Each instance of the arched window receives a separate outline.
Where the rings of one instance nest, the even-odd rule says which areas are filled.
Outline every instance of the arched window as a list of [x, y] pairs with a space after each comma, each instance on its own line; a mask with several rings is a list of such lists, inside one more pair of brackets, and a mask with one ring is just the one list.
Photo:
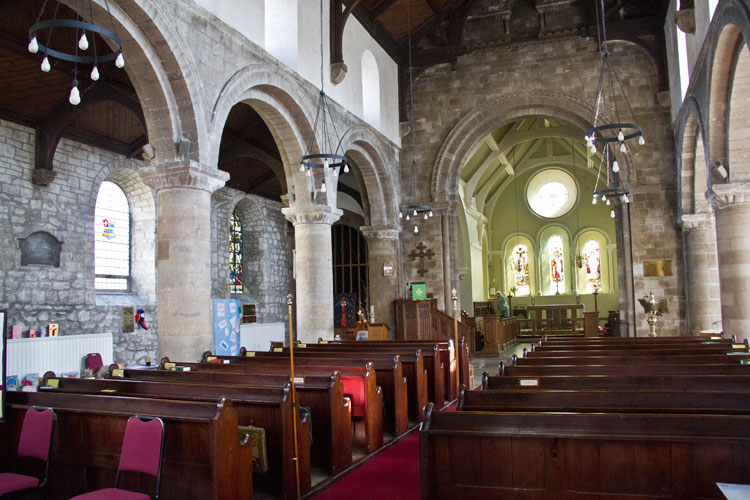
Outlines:
[[520, 296], [530, 295], [530, 277], [529, 256], [528, 247], [523, 244], [519, 244], [514, 247], [512, 257], [513, 277], [514, 275], [513, 284], [516, 290], [515, 295]]
[[601, 262], [601, 250], [599, 242], [593, 239], [588, 241], [584, 244], [582, 254], [582, 268], [585, 275], [585, 284], [584, 293], [591, 293], [598, 292], [602, 285]]
[[103, 181], [98, 191], [95, 208], [95, 290], [130, 291], [130, 212], [127, 198], [121, 188], [115, 183], [108, 181]]
[[561, 288], [564, 293], [565, 289], [565, 272], [564, 259], [565, 261], [563, 239], [561, 235], [554, 235], [549, 238], [547, 247], [549, 254], [549, 262], [550, 280], [553, 285], [553, 289], [557, 294]]
[[363, 113], [363, 119], [377, 129], [380, 127], [380, 96], [379, 73], [378, 66], [374, 56], [371, 51], [365, 50], [362, 55], [361, 61], [362, 71], [362, 91]]
[[242, 225], [241, 221], [236, 212], [233, 212], [230, 224], [230, 240], [229, 244], [230, 256], [230, 263], [229, 284], [231, 293], [243, 293], [244, 289], [242, 280], [243, 274], [243, 248]]
[[[678, 52], [679, 75], [681, 90], [681, 100], [684, 100], [689, 85], [690, 75], [688, 59], [687, 42], [686, 34], [675, 24], [676, 39]], [[676, 7], [678, 11], [680, 2], [676, 2]]]

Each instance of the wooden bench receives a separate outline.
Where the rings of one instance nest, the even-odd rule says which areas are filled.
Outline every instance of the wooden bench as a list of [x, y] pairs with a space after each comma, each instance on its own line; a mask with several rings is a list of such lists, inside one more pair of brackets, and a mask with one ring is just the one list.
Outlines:
[[[366, 377], [365, 384], [369, 395], [372, 391], [381, 397], [381, 403], [385, 410], [385, 418], [389, 430], [395, 437], [405, 432], [408, 428], [408, 406], [407, 381], [402, 371], [400, 359], [396, 356], [388, 360], [380, 360], [363, 363], [362, 360], [333, 363], [328, 359], [308, 359], [295, 357], [295, 374], [301, 370], [339, 370], [343, 377]], [[218, 356], [224, 361], [242, 364], [252, 364], [255, 370], [272, 371], [289, 371], [289, 363], [288, 358], [279, 359], [267, 358], [262, 360], [251, 357], [236, 358]], [[377, 425], [373, 423], [368, 432], [375, 432]]]
[[524, 376], [561, 375], [616, 375], [620, 376], [637, 375], [742, 375], [750, 373], [750, 365], [737, 364], [674, 364], [670, 365], [662, 364], [607, 364], [605, 360], [599, 362], [603, 364], [561, 365], [540, 365], [510, 366], [500, 361], [499, 370], [499, 375]]
[[162, 417], [165, 425], [163, 462], [160, 495], [163, 500], [209, 499], [222, 500], [248, 500], [252, 497], [251, 446], [238, 440], [238, 416], [232, 401], [226, 397], [212, 402], [180, 401], [117, 396], [32, 392], [7, 392], [6, 423], [0, 425], [0, 458], [10, 468], [25, 411], [30, 406], [53, 407], [57, 415], [57, 425], [52, 449], [48, 491], [50, 500], [65, 499], [94, 489], [112, 487], [126, 424], [129, 417], [136, 414]]
[[[116, 391], [115, 395], [131, 397], [145, 397], [194, 401], [214, 400], [223, 396], [231, 398], [238, 415], [239, 425], [251, 425], [264, 428], [266, 435], [268, 472], [255, 475], [256, 488], [268, 491], [277, 496], [295, 497], [296, 491], [292, 413], [289, 382], [282, 385], [254, 386], [223, 383], [219, 385], [212, 381], [200, 381], [193, 377], [191, 384], [179, 379], [171, 382], [155, 381], [105, 379], [101, 380], [45, 377], [46, 385], [39, 389], [48, 392], [69, 392], [95, 394], [105, 391]], [[311, 488], [310, 457], [310, 420], [296, 413], [298, 420], [298, 456], [301, 492], [308, 492]], [[325, 448], [323, 452], [331, 453], [326, 441], [321, 441], [316, 449]], [[347, 462], [351, 465], [351, 446]], [[53, 382], [57, 387], [48, 387]], [[323, 386], [319, 392], [326, 392]], [[330, 462], [330, 455], [325, 463]]]
[[472, 391], [461, 391], [457, 409], [471, 411], [492, 411], [513, 412], [522, 411], [545, 412], [598, 412], [621, 413], [667, 413], [690, 414], [694, 413], [727, 414], [750, 414], [750, 391], [696, 390], [690, 391], [667, 389], [614, 389], [610, 388], [598, 390], [565, 390], [513, 388], [502, 390]]
[[722, 499], [715, 482], [747, 483], [750, 458], [750, 415], [677, 415], [602, 413], [544, 413], [526, 412], [504, 413], [460, 411], [456, 412], [437, 412], [429, 405], [426, 419], [421, 428], [421, 499], [520, 498], [538, 500], [554, 498], [633, 498]]
[[579, 390], [598, 389], [668, 389], [693, 390], [713, 390], [717, 388], [728, 390], [750, 391], [750, 369], [746, 369], [746, 375], [618, 375], [563, 375], [541, 376], [489, 376], [486, 371], [483, 375], [482, 390], [499, 390], [522, 387], [526, 388]]
[[738, 353], [736, 354], [677, 355], [643, 355], [639, 356], [627, 355], [599, 356], [589, 356], [573, 355], [566, 357], [557, 357], [553, 360], [549, 358], [537, 357], [518, 358], [514, 356], [513, 361], [519, 366], [533, 366], [548, 365], [554, 362], [555, 365], [602, 365], [606, 364], [613, 365], [656, 364], [740, 364], [741, 360], [750, 360], [750, 353]]
[[596, 350], [645, 350], [657, 348], [665, 349], [682, 348], [723, 347], [748, 348], [747, 344], [736, 344], [728, 340], [720, 339], [722, 340], [708, 340], [701, 342], [646, 342], [624, 343], [620, 342], [614, 343], [588, 343], [581, 345], [574, 344], [546, 343], [532, 344], [531, 351], [572, 351], [582, 352]]
[[[330, 474], [335, 475], [350, 466], [352, 462], [351, 430], [349, 410], [344, 399], [343, 388], [338, 372], [330, 372], [322, 376], [305, 377], [305, 383], [295, 386], [299, 405], [311, 407], [312, 417], [309, 423], [303, 424], [298, 420], [299, 433], [312, 431], [313, 444], [308, 446], [311, 465], [321, 467]], [[289, 384], [289, 376], [267, 376], [260, 373], [240, 373], [227, 370], [220, 370], [215, 366], [197, 364], [189, 371], [149, 370], [123, 370], [122, 375], [124, 379], [158, 382], [169, 382], [181, 384], [203, 384], [222, 389], [234, 386], [278, 387], [282, 384]], [[283, 430], [290, 436], [293, 429], [289, 420]], [[294, 450], [287, 447], [284, 453], [290, 458], [289, 452]], [[291, 394], [287, 394], [289, 400], [287, 404], [291, 407]]]
[[571, 350], [537, 350], [533, 351], [523, 350], [523, 357], [528, 358], [546, 358], [569, 357], [573, 356], [582, 357], [611, 356], [630, 356], [637, 358], [641, 356], [672, 355], [697, 355], [701, 356], [709, 354], [748, 353], [748, 349], [742, 344], [736, 344], [743, 347], [733, 347], [732, 345], [722, 346], [707, 346], [663, 348], [659, 347], [647, 349], [609, 349], [587, 350], [569, 349]]

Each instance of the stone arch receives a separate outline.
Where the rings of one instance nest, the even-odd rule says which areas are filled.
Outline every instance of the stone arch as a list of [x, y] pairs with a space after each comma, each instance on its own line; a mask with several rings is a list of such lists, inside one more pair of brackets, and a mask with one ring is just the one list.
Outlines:
[[[155, 245], [156, 215], [156, 204], [153, 192], [143, 181], [132, 160], [118, 158], [102, 166], [93, 181], [88, 202], [88, 212], [93, 222], [96, 199], [102, 182], [109, 181], [116, 183], [124, 192], [128, 201], [130, 212], [131, 238], [130, 246], [131, 262], [132, 292], [140, 296], [155, 302], [156, 296], [156, 274]], [[89, 235], [93, 248], [93, 231]]]
[[369, 217], [368, 225], [391, 225], [397, 219], [398, 211], [395, 184], [392, 170], [386, 167], [386, 156], [378, 138], [372, 132], [370, 128], [362, 125], [356, 125], [344, 132], [341, 146], [341, 150], [354, 161], [360, 173], [366, 193], [362, 193], [363, 201], [368, 200], [364, 210]]
[[[707, 160], [705, 156], [705, 149], [702, 144], [698, 147], [697, 142], [699, 138], [703, 141], [706, 136], [704, 132], [704, 126], [702, 114], [697, 102], [692, 96], [688, 96], [683, 106], [684, 112], [676, 124], [675, 140], [677, 176], [679, 180], [677, 185], [678, 193], [678, 217], [685, 213], [695, 213], [698, 199], [704, 196], [705, 190], [701, 188], [699, 183], [701, 179], [705, 181], [707, 177]], [[696, 157], [700, 151], [704, 153], [703, 158]]]
[[[196, 65], [184, 41], [156, 1], [145, 0], [141, 2], [114, 3], [107, 2], [110, 11], [117, 24], [117, 29], [123, 43], [123, 50], [126, 60], [125, 68], [141, 103], [147, 103], [143, 108], [150, 144], [154, 147], [158, 163], [172, 161], [176, 156], [176, 145], [184, 138], [191, 142], [190, 158], [206, 163], [199, 147], [206, 139], [205, 115]], [[99, 7], [97, 15], [105, 15], [104, 0], [94, 0]], [[74, 1], [65, 1], [74, 9]]]
[[296, 185], [293, 180], [299, 173], [297, 168], [308, 143], [315, 140], [311, 124], [316, 112], [311, 104], [318, 100], [297, 82], [279, 72], [273, 72], [267, 64], [253, 64], [240, 69], [227, 80], [212, 107], [210, 119], [209, 141], [206, 152], [209, 164], [217, 164], [223, 128], [230, 111], [235, 104], [244, 102], [252, 107], [261, 117], [269, 128], [279, 150], [284, 167], [286, 183], [290, 191], [294, 185], [297, 198], [309, 195], [307, 183], [301, 179]]
[[[454, 203], [458, 192], [458, 181], [461, 169], [467, 162], [475, 147], [487, 134], [505, 124], [518, 119], [531, 116], [548, 116], [565, 121], [586, 131], [590, 125], [589, 119], [594, 114], [591, 108], [578, 99], [558, 92], [549, 92], [540, 90], [506, 94], [483, 104], [475, 108], [458, 121], [439, 149], [432, 172], [431, 182], [433, 199], [438, 202], [446, 201]], [[634, 172], [629, 170], [630, 182], [635, 183]]]
[[[732, 170], [728, 156], [729, 106], [737, 57], [742, 48], [748, 49], [746, 40], [750, 40], [750, 9], [742, 1], [731, 0], [719, 3], [712, 22], [712, 32], [707, 35], [715, 37], [716, 41], [709, 66], [711, 70], [711, 78], [709, 83], [708, 130], [707, 143], [709, 166], [718, 161], [725, 165], [731, 176]], [[722, 180], [713, 176], [708, 180], [711, 185]]]

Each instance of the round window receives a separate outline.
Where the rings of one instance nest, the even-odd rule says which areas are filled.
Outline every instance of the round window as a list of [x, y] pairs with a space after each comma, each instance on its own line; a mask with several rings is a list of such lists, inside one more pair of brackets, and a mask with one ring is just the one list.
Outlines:
[[563, 216], [571, 210], [575, 203], [577, 195], [577, 187], [575, 181], [571, 175], [562, 169], [548, 169], [537, 173], [531, 178], [526, 191], [527, 200], [532, 211], [539, 216], [547, 218], [555, 218]]

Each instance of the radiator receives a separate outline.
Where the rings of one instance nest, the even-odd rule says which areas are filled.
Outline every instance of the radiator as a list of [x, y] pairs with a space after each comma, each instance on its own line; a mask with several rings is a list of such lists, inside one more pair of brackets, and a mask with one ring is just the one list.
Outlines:
[[89, 353], [97, 352], [101, 354], [104, 366], [111, 364], [113, 359], [113, 341], [111, 333], [97, 334], [71, 335], [52, 337], [13, 339], [7, 339], [7, 375], [18, 375], [19, 379], [30, 373], [38, 373], [40, 377], [50, 369], [59, 375], [65, 372], [81, 372], [83, 365], [83, 358]]

